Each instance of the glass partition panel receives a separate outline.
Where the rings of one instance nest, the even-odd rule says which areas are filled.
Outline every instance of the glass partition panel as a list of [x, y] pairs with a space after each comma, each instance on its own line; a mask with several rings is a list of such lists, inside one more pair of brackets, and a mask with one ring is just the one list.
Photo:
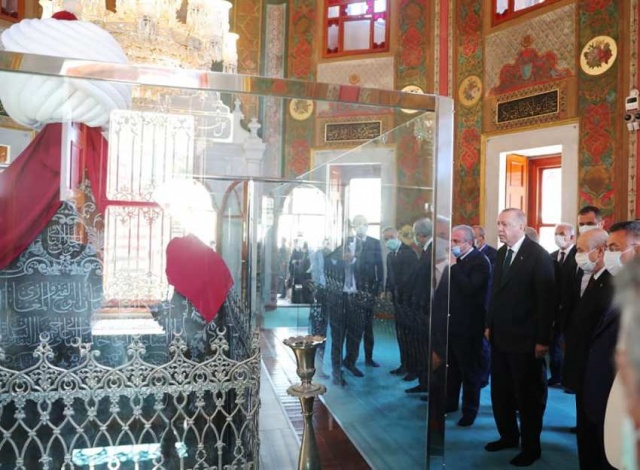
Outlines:
[[[0, 91], [0, 99], [15, 122], [37, 128], [32, 145], [10, 163], [0, 182], [14, 194], [10, 208], [24, 210], [30, 226], [16, 225], [0, 273], [0, 358], [0, 430], [8, 437], [0, 447], [0, 454], [8, 466], [30, 465], [46, 459], [56, 468], [69, 459], [78, 468], [126, 468], [133, 461], [145, 468], [166, 468], [168, 464], [257, 467], [260, 358], [260, 334], [280, 342], [292, 336], [311, 334], [328, 337], [316, 360], [315, 381], [328, 387], [321, 400], [372, 468], [419, 468], [443, 465], [446, 365], [448, 286], [451, 236], [452, 102], [447, 99], [349, 87], [191, 71], [90, 63], [0, 52]], [[30, 87], [60, 90], [57, 94], [28, 98]], [[26, 193], [43, 201], [37, 210], [20, 204]], [[88, 107], [85, 100], [114, 95], [124, 98]]]

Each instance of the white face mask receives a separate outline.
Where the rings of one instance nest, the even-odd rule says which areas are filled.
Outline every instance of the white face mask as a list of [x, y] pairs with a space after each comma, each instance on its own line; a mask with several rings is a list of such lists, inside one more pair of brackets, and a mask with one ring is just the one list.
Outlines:
[[629, 415], [625, 414], [622, 424], [621, 443], [621, 461], [623, 469], [637, 469], [638, 462], [637, 464], [636, 444], [638, 437], [638, 432], [635, 428], [633, 421]]
[[583, 271], [588, 273], [592, 272], [595, 268], [595, 263], [589, 259], [589, 255], [593, 250], [589, 251], [591, 252], [586, 253], [582, 252], [576, 253], [575, 258], [576, 263]]
[[581, 225], [583, 226], [579, 226], [578, 230], [581, 235], [590, 231], [598, 228], [597, 225]]
[[555, 235], [555, 243], [558, 248], [563, 249], [568, 245], [568, 242], [566, 240], [564, 235]]
[[614, 276], [619, 273], [622, 268], [621, 256], [623, 252], [616, 252], [606, 251], [604, 254], [604, 261], [605, 267], [610, 274]]

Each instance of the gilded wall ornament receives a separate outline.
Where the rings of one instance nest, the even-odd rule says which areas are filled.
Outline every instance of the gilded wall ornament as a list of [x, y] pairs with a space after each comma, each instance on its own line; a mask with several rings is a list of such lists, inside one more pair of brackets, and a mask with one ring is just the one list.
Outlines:
[[314, 108], [314, 103], [312, 100], [298, 99], [297, 98], [291, 100], [289, 104], [289, 111], [292, 118], [296, 120], [301, 121], [308, 119], [312, 115]]
[[586, 74], [594, 76], [600, 75], [604, 73], [612, 67], [617, 57], [617, 45], [614, 39], [608, 36], [597, 36], [587, 42], [580, 54], [580, 64], [581, 68]]
[[475, 106], [481, 100], [483, 88], [482, 81], [477, 75], [472, 75], [465, 78], [461, 83], [458, 90], [458, 97], [462, 105], [468, 108]]

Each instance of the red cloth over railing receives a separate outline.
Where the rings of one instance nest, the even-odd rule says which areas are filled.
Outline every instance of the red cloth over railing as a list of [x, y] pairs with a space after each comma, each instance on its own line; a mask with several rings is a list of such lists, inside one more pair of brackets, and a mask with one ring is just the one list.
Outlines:
[[46, 126], [6, 170], [0, 174], [0, 269], [4, 269], [25, 250], [42, 231], [61, 205], [59, 196], [60, 182], [60, 172], [61, 124], [51, 124]]
[[166, 272], [169, 283], [181, 294], [185, 296], [194, 306], [207, 322], [213, 321], [233, 284], [233, 280], [230, 272], [223, 259], [212, 249], [194, 235], [174, 238], [169, 243], [166, 250]]

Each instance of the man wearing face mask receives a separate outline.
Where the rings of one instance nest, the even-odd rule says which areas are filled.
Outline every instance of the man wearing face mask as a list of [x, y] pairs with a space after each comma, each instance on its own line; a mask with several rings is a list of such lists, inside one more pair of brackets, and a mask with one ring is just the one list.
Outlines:
[[[583, 400], [586, 420], [594, 431], [597, 442], [593, 442], [590, 449], [591, 455], [587, 468], [612, 468], [608, 463], [604, 450], [604, 424], [607, 400], [615, 377], [614, 357], [619, 328], [620, 313], [617, 306], [612, 306], [602, 317], [598, 323], [589, 344], [589, 349], [584, 382], [584, 396]], [[607, 241], [607, 250], [604, 255], [604, 266], [609, 273], [614, 276], [618, 274], [622, 268], [640, 254], [640, 221], [627, 221], [616, 223], [612, 225]]]
[[598, 228], [603, 229], [604, 227], [604, 221], [603, 221], [600, 209], [594, 206], [585, 206], [579, 210], [578, 217], [578, 230], [579, 234], [583, 234], [590, 230]]
[[460, 390], [462, 386], [462, 415], [458, 422], [458, 426], [471, 426], [474, 422], [478, 412], [482, 379], [481, 358], [485, 318], [486, 314], [485, 303], [488, 288], [490, 283], [491, 267], [488, 259], [473, 246], [474, 234], [471, 226], [462, 225], [452, 228], [450, 259], [450, 290], [448, 336], [448, 356], [449, 366], [447, 374], [447, 413], [458, 409]]
[[599, 449], [598, 431], [586, 417], [584, 406], [584, 380], [590, 341], [600, 320], [610, 307], [613, 296], [612, 276], [604, 267], [604, 256], [608, 235], [603, 229], [594, 229], [579, 236], [576, 246], [577, 250], [575, 258], [581, 274], [574, 283], [574, 294], [577, 300], [572, 311], [566, 315], [565, 327], [565, 358], [562, 385], [575, 392], [578, 452], [581, 468], [588, 468], [591, 462], [599, 462], [600, 458], [597, 449]]
[[413, 283], [413, 277], [419, 260], [414, 250], [400, 240], [397, 229], [391, 225], [383, 229], [382, 234], [383, 240], [388, 251], [387, 258], [387, 272], [385, 290], [390, 296], [393, 303], [395, 321], [396, 335], [400, 353], [400, 365], [390, 372], [394, 375], [404, 375], [410, 372], [417, 374], [417, 368], [415, 356], [417, 345], [413, 344], [411, 332], [416, 326], [411, 311], [411, 298]]
[[557, 296], [552, 340], [549, 346], [549, 360], [550, 377], [547, 382], [549, 386], [559, 385], [562, 380], [564, 337], [563, 332], [566, 313], [564, 300], [567, 292], [571, 290], [574, 282], [577, 269], [575, 259], [576, 249], [574, 245], [575, 241], [575, 234], [573, 225], [566, 223], [561, 223], [555, 226], [555, 243], [558, 249], [550, 254], [554, 265], [556, 280], [556, 290]]

